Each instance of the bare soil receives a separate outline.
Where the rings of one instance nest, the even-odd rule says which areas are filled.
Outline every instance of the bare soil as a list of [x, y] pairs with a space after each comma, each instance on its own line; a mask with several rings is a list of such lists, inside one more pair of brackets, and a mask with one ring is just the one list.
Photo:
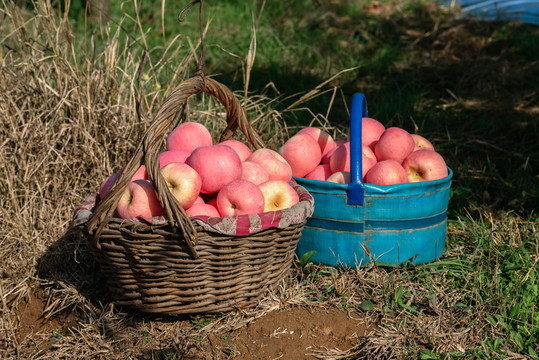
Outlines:
[[[200, 335], [195, 343], [180, 351], [178, 346], [154, 348], [153, 344], [148, 346], [150, 350], [141, 358], [167, 358], [171, 356], [178, 355], [185, 359], [207, 359], [224, 358], [250, 360], [261, 359], [314, 359], [318, 353], [324, 353], [328, 351], [346, 352], [363, 342], [364, 338], [373, 327], [368, 325], [362, 314], [329, 308], [296, 306], [270, 312], [238, 329], [222, 333], [211, 333], [204, 336]], [[54, 353], [56, 341], [65, 335], [76, 330], [79, 325], [75, 313], [67, 312], [45, 319], [44, 315], [48, 306], [46, 297], [43, 291], [36, 289], [17, 308], [12, 317], [17, 332], [16, 338], [19, 344], [34, 354]], [[198, 320], [191, 318], [178, 318], [177, 325], [181, 327], [188, 327]], [[143, 323], [146, 319], [139, 315], [137, 321]], [[26, 350], [18, 355], [25, 356]]]
[[51, 351], [54, 339], [67, 332], [69, 328], [77, 324], [75, 313], [65, 312], [54, 317], [44, 318], [48, 306], [46, 296], [43, 291], [38, 288], [33, 290], [13, 309], [12, 318], [11, 320], [17, 332], [14, 337], [19, 345], [26, 345], [40, 352], [46, 352]]
[[296, 307], [286, 310], [273, 312], [266, 315], [236, 332], [211, 340], [216, 345], [233, 349], [237, 357], [246, 360], [283, 358], [294, 359], [310, 359], [314, 351], [328, 349], [348, 350], [360, 343], [360, 338], [366, 335], [366, 327], [362, 316], [358, 314], [348, 314], [342, 311], [317, 308], [305, 308]]

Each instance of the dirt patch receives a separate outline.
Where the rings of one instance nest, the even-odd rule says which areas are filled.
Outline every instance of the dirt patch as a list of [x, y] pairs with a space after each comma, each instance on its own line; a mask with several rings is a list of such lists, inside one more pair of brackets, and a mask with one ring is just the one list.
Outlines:
[[226, 348], [230, 354], [236, 358], [245, 360], [282, 358], [291, 359], [306, 359], [313, 358], [311, 354], [318, 350], [336, 349], [344, 351], [352, 348], [361, 342], [361, 338], [366, 335], [367, 328], [362, 316], [358, 314], [350, 314], [334, 309], [327, 310], [315, 308], [305, 308], [296, 307], [285, 310], [271, 312], [233, 333], [210, 337], [211, 342], [215, 347]]
[[[62, 336], [66, 329], [76, 324], [76, 316], [72, 313], [68, 313], [47, 319], [44, 318], [43, 315], [47, 307], [46, 297], [41, 290], [37, 289], [32, 292], [24, 299], [18, 305], [12, 315], [12, 321], [17, 330], [15, 336], [17, 343], [21, 345], [30, 341], [34, 342], [35, 346], [42, 350], [47, 350], [51, 348], [52, 341], [48, 341]], [[44, 341], [38, 342], [35, 341], [40, 338]]]
[[[332, 308], [306, 307], [295, 306], [286, 309], [269, 312], [234, 331], [220, 332], [211, 331], [205, 335], [203, 330], [193, 332], [173, 347], [159, 347], [151, 340], [144, 346], [147, 350], [135, 355], [136, 359], [167, 359], [176, 356], [189, 360], [216, 359], [240, 359], [244, 360], [265, 359], [315, 359], [317, 355], [333, 352], [344, 353], [362, 343], [368, 333], [373, 327], [368, 325], [363, 315], [353, 312], [347, 312]], [[58, 350], [55, 344], [69, 341], [69, 329], [77, 327], [76, 316], [72, 314], [55, 316], [47, 320], [43, 319], [43, 315], [48, 305], [42, 293], [37, 292], [32, 294], [18, 306], [13, 315], [17, 330], [15, 335], [23, 355], [31, 349], [34, 354], [53, 354]], [[192, 326], [192, 320], [182, 319], [175, 324], [161, 325], [186, 329]], [[157, 334], [149, 330], [147, 336], [152, 337]]]

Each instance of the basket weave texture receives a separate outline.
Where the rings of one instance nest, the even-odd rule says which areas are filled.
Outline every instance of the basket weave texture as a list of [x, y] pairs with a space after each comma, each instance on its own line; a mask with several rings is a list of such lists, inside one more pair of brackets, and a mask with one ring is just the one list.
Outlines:
[[[110, 193], [93, 207], [87, 220], [78, 219], [74, 225], [80, 227], [92, 245], [94, 253], [106, 278], [110, 295], [116, 304], [149, 313], [175, 314], [212, 313], [224, 312], [239, 308], [255, 306], [268, 290], [276, 287], [287, 277], [304, 224], [314, 209], [312, 198], [304, 188], [294, 183], [296, 190], [302, 200], [295, 206], [302, 215], [280, 227], [270, 227], [244, 235], [232, 235], [217, 231], [200, 219], [191, 219], [171, 193], [159, 171], [158, 151], [165, 134], [176, 125], [175, 121], [186, 119], [186, 105], [189, 97], [205, 92], [217, 98], [226, 109], [228, 125], [221, 135], [220, 141], [230, 138], [238, 127], [255, 149], [264, 147], [263, 142], [250, 125], [238, 100], [227, 87], [210, 78], [201, 75], [183, 81], [165, 100], [128, 163]], [[166, 212], [166, 221], [154, 222], [121, 219], [114, 216], [115, 209], [123, 191], [141, 164], [145, 164], [148, 175]], [[248, 215], [241, 215], [244, 222]]]

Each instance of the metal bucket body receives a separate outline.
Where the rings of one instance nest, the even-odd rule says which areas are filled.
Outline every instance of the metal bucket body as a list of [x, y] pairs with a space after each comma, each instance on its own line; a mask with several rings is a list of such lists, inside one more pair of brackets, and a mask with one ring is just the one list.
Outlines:
[[447, 208], [449, 200], [452, 171], [448, 167], [448, 176], [438, 180], [382, 186], [363, 183], [362, 174], [362, 119], [367, 116], [367, 106], [363, 93], [357, 93], [352, 97], [350, 127], [350, 184], [341, 185], [330, 182], [298, 178], [294, 178], [297, 182], [308, 190], [315, 200], [315, 209], [312, 217], [308, 219], [297, 247], [298, 257], [315, 249], [315, 254], [311, 261], [333, 266], [341, 264], [352, 267], [359, 266], [373, 261], [383, 265], [399, 266], [406, 262], [414, 264], [430, 262], [440, 258], [444, 250], [447, 225]]
[[400, 265], [408, 261], [414, 264], [426, 263], [439, 259], [444, 251], [447, 225], [447, 211], [452, 173], [450, 168], [448, 177], [440, 180], [384, 186], [365, 184], [364, 205], [348, 205], [347, 185], [342, 185], [321, 181], [298, 178], [294, 179], [308, 190], [315, 199], [315, 209], [312, 217], [308, 219], [297, 248], [297, 254], [301, 257], [304, 253], [315, 250], [315, 254], [311, 261], [332, 266], [336, 266], [340, 264], [352, 267], [363, 265], [373, 261], [381, 265]]

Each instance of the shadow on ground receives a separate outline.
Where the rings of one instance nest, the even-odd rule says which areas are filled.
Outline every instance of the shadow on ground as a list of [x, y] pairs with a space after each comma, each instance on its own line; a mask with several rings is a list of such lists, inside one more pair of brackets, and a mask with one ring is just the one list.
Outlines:
[[37, 265], [37, 272], [38, 276], [46, 286], [67, 291], [71, 288], [84, 297], [89, 303], [94, 304], [100, 303], [105, 304], [110, 301], [107, 293], [106, 284], [106, 280], [102, 275], [99, 269], [99, 265], [94, 253], [92, 252], [91, 245], [79, 229], [70, 227], [57, 241], [52, 244], [38, 260]]

